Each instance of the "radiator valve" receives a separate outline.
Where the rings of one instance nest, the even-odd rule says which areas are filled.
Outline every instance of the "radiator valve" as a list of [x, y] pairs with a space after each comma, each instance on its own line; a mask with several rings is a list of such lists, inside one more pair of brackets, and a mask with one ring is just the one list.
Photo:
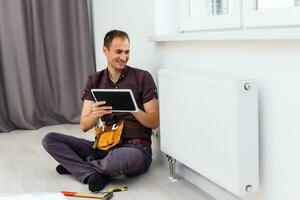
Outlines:
[[244, 85], [244, 89], [246, 90], [250, 90], [251, 88], [251, 84], [248, 82], [247, 81]]
[[253, 188], [252, 185], [246, 185], [245, 189], [247, 193], [248, 192], [253, 192]]

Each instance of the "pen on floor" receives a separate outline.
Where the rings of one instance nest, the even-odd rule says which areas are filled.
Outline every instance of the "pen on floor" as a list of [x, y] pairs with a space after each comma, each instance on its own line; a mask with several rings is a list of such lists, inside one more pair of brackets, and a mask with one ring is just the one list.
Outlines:
[[101, 194], [102, 193], [95, 194], [83, 193], [75, 192], [65, 191], [61, 191], [61, 193], [65, 196], [76, 197], [89, 198], [93, 198], [105, 200], [108, 200], [112, 198], [113, 194], [112, 192]]

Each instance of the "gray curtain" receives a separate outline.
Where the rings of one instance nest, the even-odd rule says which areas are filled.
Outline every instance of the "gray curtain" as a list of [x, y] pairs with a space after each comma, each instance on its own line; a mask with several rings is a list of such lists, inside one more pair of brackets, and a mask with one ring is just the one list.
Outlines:
[[91, 37], [89, 26], [88, 16], [87, 1], [83, 0], [0, 0], [0, 132], [7, 132], [16, 129], [34, 129], [42, 126], [63, 123], [78, 123], [80, 115], [82, 103], [80, 97], [83, 88], [87, 79], [88, 75], [95, 71]]

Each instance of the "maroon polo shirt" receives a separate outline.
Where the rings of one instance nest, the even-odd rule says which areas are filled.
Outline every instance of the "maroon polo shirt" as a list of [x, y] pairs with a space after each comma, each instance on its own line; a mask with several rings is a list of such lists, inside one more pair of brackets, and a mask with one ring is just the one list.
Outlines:
[[[144, 110], [143, 104], [148, 102], [154, 98], [158, 98], [156, 85], [150, 73], [144, 70], [133, 68], [129, 66], [125, 66], [117, 82], [113, 83], [109, 77], [108, 68], [103, 70], [95, 73], [89, 76], [87, 81], [86, 86], [82, 94], [82, 100], [88, 100], [95, 101], [90, 89], [131, 89], [137, 104], [140, 110]], [[144, 131], [139, 131], [125, 127], [123, 131], [122, 137], [127, 138], [139, 138], [146, 139], [151, 141], [151, 129], [145, 127]], [[128, 120], [139, 123], [131, 113], [116, 112], [112, 114], [105, 116], [101, 119], [107, 122], [122, 120]]]

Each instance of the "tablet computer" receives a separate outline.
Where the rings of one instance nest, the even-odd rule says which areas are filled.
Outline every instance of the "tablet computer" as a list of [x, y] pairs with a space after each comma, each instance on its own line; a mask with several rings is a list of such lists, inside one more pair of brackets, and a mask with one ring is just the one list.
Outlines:
[[106, 105], [111, 106], [112, 106], [112, 111], [115, 112], [134, 112], [138, 111], [138, 108], [135, 99], [131, 90], [129, 89], [91, 89], [91, 91], [96, 102], [99, 101], [106, 101]]

